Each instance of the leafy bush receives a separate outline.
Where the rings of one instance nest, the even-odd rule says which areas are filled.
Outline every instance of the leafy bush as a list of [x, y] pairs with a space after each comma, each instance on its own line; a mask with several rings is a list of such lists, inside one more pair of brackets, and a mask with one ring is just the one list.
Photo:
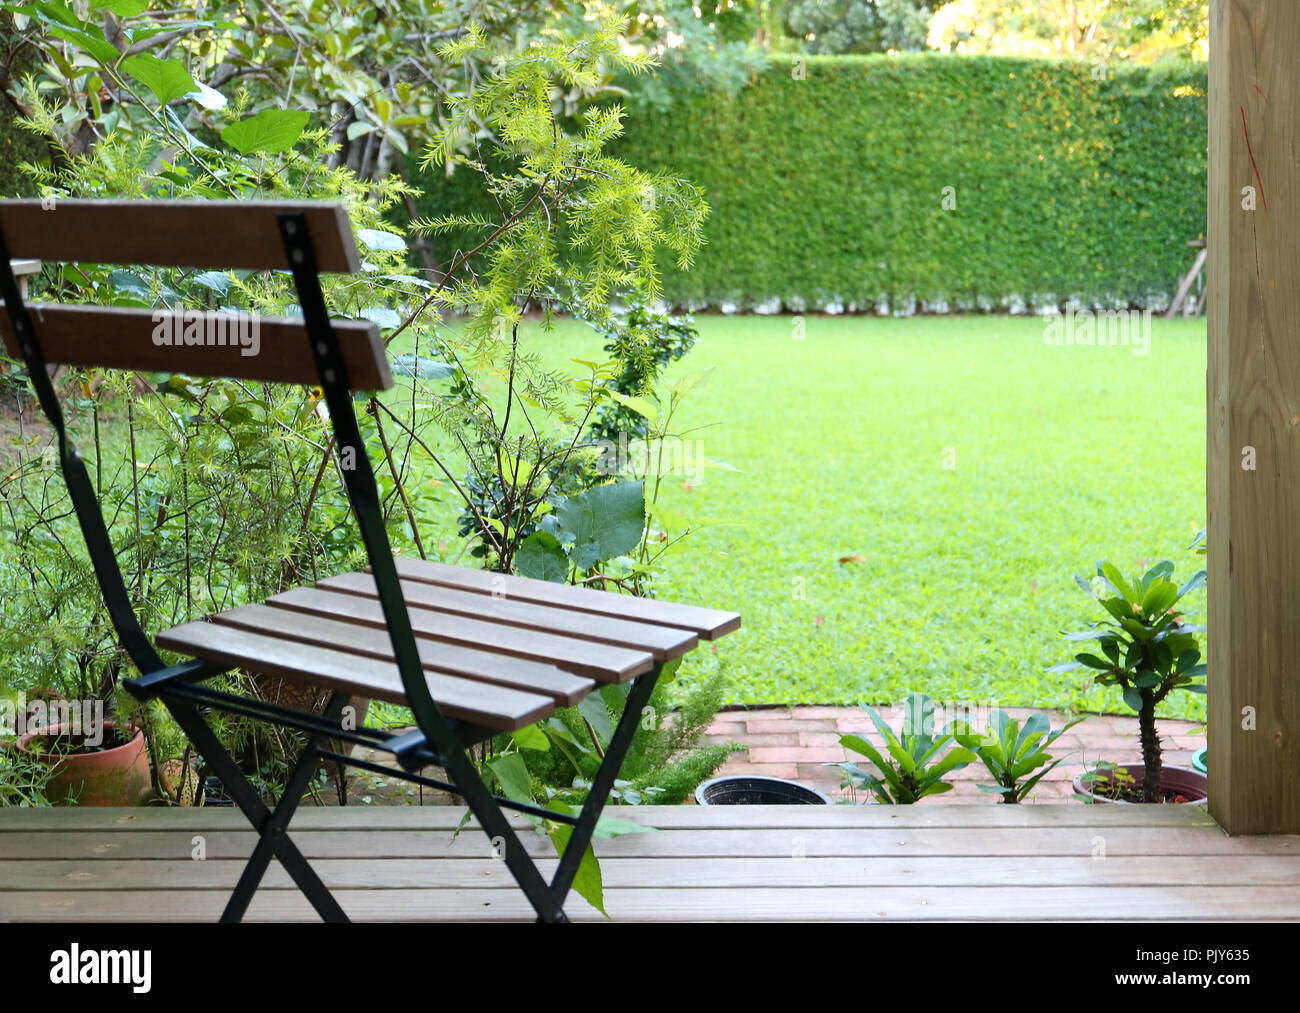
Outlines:
[[878, 801], [885, 804], [912, 804], [927, 796], [951, 791], [954, 786], [943, 780], [946, 775], [973, 762], [977, 756], [966, 747], [956, 745], [952, 727], [937, 732], [934, 728], [934, 704], [926, 695], [916, 693], [909, 696], [904, 705], [903, 723], [899, 733], [895, 733], [871, 707], [861, 704], [885, 742], [885, 755], [860, 735], [848, 734], [840, 738], [841, 745], [866, 757], [875, 769], [873, 773], [852, 762], [834, 763], [845, 773], [844, 786], [854, 789], [865, 789]]
[[1076, 718], [1057, 730], [1050, 730], [1050, 718], [1043, 714], [1033, 714], [1022, 724], [1001, 709], [991, 713], [988, 727], [982, 735], [973, 729], [955, 730], [955, 737], [958, 743], [972, 751], [994, 777], [995, 785], [976, 784], [980, 790], [1001, 795], [1003, 803], [1016, 804], [1021, 802], [1044, 776], [1061, 763], [1063, 759], [1053, 760], [1046, 750], [1069, 729], [1084, 719]]
[[1197, 635], [1206, 627], [1187, 623], [1175, 606], [1186, 595], [1204, 585], [1207, 573], [1200, 570], [1181, 586], [1171, 579], [1175, 564], [1164, 559], [1130, 582], [1111, 563], [1099, 563], [1093, 584], [1075, 575], [1084, 592], [1097, 599], [1111, 618], [1088, 623], [1089, 630], [1065, 635], [1072, 642], [1095, 640], [1101, 655], [1081, 651], [1073, 660], [1051, 668], [1051, 672], [1088, 668], [1096, 684], [1121, 688], [1124, 701], [1138, 714], [1141, 745], [1145, 769], [1142, 790], [1143, 802], [1161, 802], [1161, 748], [1155, 725], [1155, 709], [1169, 694], [1179, 689], [1205, 694], [1206, 665], [1202, 664]]
[[[689, 274], [664, 263], [663, 297], [675, 305], [855, 309], [910, 313], [913, 307], [960, 310], [1056, 306], [1067, 298], [1098, 307], [1165, 305], [1189, 260], [1186, 241], [1205, 233], [1206, 75], [1204, 64], [1154, 68], [1114, 67], [1099, 79], [1082, 63], [997, 57], [922, 55], [808, 57], [804, 80], [795, 79], [789, 58], [771, 60], [748, 88], [696, 97], [638, 118], [614, 149], [621, 158], [649, 169], [683, 174], [703, 188], [713, 208], [705, 244]], [[428, 208], [473, 210], [488, 204], [459, 174], [420, 181]]]

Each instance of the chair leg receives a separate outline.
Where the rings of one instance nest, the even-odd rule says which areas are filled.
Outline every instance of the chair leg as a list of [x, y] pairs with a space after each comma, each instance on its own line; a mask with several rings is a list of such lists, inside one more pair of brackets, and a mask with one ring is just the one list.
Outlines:
[[444, 756], [445, 768], [452, 782], [463, 797], [489, 839], [500, 839], [504, 844], [504, 859], [519, 886], [537, 913], [539, 922], [566, 922], [562, 900], [556, 901], [532, 858], [528, 855], [519, 837], [463, 749], [453, 749]]
[[[161, 696], [176, 721], [220, 779], [228, 792], [259, 835], [259, 840], [222, 915], [222, 922], [239, 922], [242, 918], [274, 854], [321, 917], [328, 922], [345, 922], [349, 919], [287, 834], [286, 829], [316, 766], [321, 738], [313, 737], [291, 774], [284, 793], [274, 812], [270, 811], [192, 703], [168, 698], [165, 692]], [[336, 693], [331, 696], [324, 715], [331, 720], [337, 719], [346, 703], [347, 695]]]
[[562, 907], [624, 761], [633, 741], [642, 713], [652, 694], [662, 667], [657, 665], [654, 669], [635, 680], [622, 715], [580, 814], [580, 820], [570, 837], [549, 890], [557, 902]]

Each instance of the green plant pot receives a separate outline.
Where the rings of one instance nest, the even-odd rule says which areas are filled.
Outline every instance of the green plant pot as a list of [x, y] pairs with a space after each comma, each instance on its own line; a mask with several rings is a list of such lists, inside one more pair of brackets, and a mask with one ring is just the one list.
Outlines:
[[1202, 773], [1208, 773], [1207, 758], [1208, 747], [1203, 747], [1194, 754], [1191, 762], [1194, 769]]

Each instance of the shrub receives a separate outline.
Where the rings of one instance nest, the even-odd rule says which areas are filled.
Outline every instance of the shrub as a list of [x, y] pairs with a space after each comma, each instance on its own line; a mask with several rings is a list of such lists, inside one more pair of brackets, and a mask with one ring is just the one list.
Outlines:
[[[910, 312], [915, 300], [924, 308], [961, 310], [1054, 306], [1068, 298], [1099, 307], [1164, 305], [1188, 262], [1187, 240], [1205, 234], [1206, 76], [1204, 65], [1111, 69], [1099, 80], [1086, 65], [1060, 61], [933, 55], [808, 57], [803, 81], [795, 78], [788, 58], [771, 60], [748, 88], [687, 98], [668, 109], [639, 116], [614, 151], [632, 164], [685, 176], [703, 188], [713, 209], [704, 245], [690, 273], [663, 264], [663, 297], [676, 305], [753, 307], [778, 300], [791, 310], [834, 308]], [[422, 180], [429, 208], [487, 211], [487, 197], [470, 192], [470, 172]], [[468, 237], [447, 236], [447, 249], [468, 248]]]

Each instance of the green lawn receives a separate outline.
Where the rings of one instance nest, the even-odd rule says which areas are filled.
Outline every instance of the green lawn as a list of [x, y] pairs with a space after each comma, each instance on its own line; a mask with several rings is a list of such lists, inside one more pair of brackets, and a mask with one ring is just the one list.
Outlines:
[[[713, 372], [688, 405], [682, 421], [703, 427], [704, 454], [739, 468], [739, 473], [710, 470], [690, 492], [673, 483], [670, 501], [696, 517], [723, 521], [692, 536], [672, 558], [663, 595], [738, 610], [746, 627], [717, 647], [732, 676], [734, 703], [890, 701], [917, 689], [941, 700], [1125, 711], [1117, 693], [1084, 690], [1082, 674], [1052, 675], [1044, 669], [1070, 656], [1058, 633], [1093, 617], [1093, 608], [1072, 579], [1106, 557], [1126, 571], [1168, 557], [1187, 576], [1203, 562], [1184, 548], [1204, 519], [1205, 322], [1152, 322], [1151, 354], [1137, 357], [1129, 347], [1049, 347], [1040, 319], [996, 317], [886, 319], [808, 316], [803, 341], [793, 339], [792, 317], [700, 317], [701, 342], [678, 368]], [[594, 357], [599, 339], [564, 325], [551, 335], [532, 332], [528, 342], [551, 358]], [[1167, 703], [1167, 715], [1204, 717], [1202, 698], [1186, 693]], [[1203, 620], [1204, 594], [1188, 604]]]

